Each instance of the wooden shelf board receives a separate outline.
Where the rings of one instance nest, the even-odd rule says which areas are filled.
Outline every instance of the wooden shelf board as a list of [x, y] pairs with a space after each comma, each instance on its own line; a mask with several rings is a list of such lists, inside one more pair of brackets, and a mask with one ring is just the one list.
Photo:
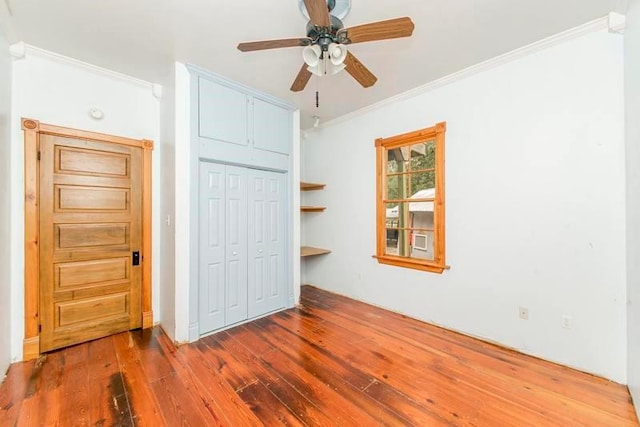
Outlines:
[[327, 207], [315, 206], [301, 206], [301, 211], [304, 212], [321, 212], [327, 209], [325, 208]]
[[331, 253], [331, 251], [326, 249], [318, 248], [307, 246], [302, 246], [301, 249], [301, 257], [314, 256], [318, 255], [322, 255]]
[[321, 190], [325, 188], [326, 184], [314, 183], [305, 182], [301, 182], [300, 185], [300, 190], [303, 191]]

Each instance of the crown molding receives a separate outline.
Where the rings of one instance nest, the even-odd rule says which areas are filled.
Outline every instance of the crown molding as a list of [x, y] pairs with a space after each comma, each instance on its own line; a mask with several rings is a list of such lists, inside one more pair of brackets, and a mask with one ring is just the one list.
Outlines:
[[614, 11], [609, 13], [608, 18], [608, 24], [609, 32], [623, 34], [626, 27], [626, 16], [620, 13]]
[[161, 95], [161, 86], [153, 83], [111, 70], [56, 53], [27, 44], [23, 42], [19, 42], [10, 46], [10, 50], [14, 59], [21, 59], [33, 55], [34, 57], [43, 58], [61, 64], [67, 65], [85, 70], [101, 76], [103, 76], [148, 89], [155, 97], [159, 92]]
[[307, 128], [306, 131], [312, 132], [341, 123], [391, 104], [404, 101], [453, 83], [535, 53], [594, 32], [610, 29], [610, 17], [608, 15], [546, 38], [482, 62], [438, 79], [426, 84], [359, 109], [323, 123], [317, 128]]
[[163, 89], [162, 85], [158, 84], [152, 84], [152, 93], [155, 98], [159, 100], [162, 98], [163, 90]]
[[26, 55], [26, 50], [24, 42], [19, 42], [17, 43], [11, 44], [9, 47], [9, 52], [11, 56], [14, 60], [17, 60], [24, 59]]

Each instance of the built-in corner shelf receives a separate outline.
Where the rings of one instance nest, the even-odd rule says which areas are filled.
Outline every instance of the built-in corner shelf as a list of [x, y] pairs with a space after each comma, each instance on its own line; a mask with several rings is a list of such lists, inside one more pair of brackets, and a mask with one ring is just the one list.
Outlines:
[[303, 182], [302, 182], [300, 184], [300, 190], [302, 191], [306, 191], [321, 190], [325, 188], [325, 184]]
[[[308, 246], [301, 246], [301, 257], [307, 257], [314, 256], [323, 255], [331, 253], [331, 251], [327, 249], [319, 248]], [[322, 190], [325, 188], [325, 184], [305, 182], [300, 182], [300, 191], [307, 191]], [[321, 212], [325, 211], [326, 207], [318, 206], [307, 206], [303, 205], [301, 208], [301, 212]]]
[[318, 248], [307, 246], [302, 246], [301, 249], [301, 257], [305, 257], [312, 256], [322, 255], [331, 253], [331, 251], [326, 249]]
[[301, 212], [322, 212], [326, 210], [326, 207], [316, 206], [301, 206]]

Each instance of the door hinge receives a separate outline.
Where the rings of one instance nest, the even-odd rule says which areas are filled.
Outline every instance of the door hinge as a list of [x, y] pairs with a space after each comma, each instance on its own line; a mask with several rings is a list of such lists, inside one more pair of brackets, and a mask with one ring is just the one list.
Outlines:
[[40, 161], [41, 159], [41, 153], [39, 150], [37, 153], [37, 160]]
[[40, 334], [42, 330], [42, 326], [40, 323], [38, 326], [38, 331]]

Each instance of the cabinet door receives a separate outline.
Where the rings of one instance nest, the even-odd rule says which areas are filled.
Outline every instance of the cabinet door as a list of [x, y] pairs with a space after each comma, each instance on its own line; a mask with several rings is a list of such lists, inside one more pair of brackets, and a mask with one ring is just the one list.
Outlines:
[[215, 83], [206, 79], [200, 78], [199, 83], [198, 109], [199, 125], [199, 135], [203, 137], [244, 146], [248, 146], [248, 98], [245, 94], [220, 84]]
[[248, 197], [249, 201], [248, 246], [249, 257], [248, 280], [248, 301], [249, 317], [255, 317], [284, 307], [286, 302], [285, 251], [285, 230], [284, 205], [286, 198], [284, 174], [278, 173], [254, 170], [249, 170], [249, 186]]
[[253, 132], [254, 148], [285, 154], [289, 154], [291, 150], [292, 136], [292, 131], [291, 112], [285, 109], [254, 97], [253, 104]]
[[225, 193], [225, 166], [213, 163], [200, 162], [199, 181], [199, 228], [200, 234], [199, 249], [199, 325], [201, 334], [206, 333], [225, 326]]
[[227, 166], [226, 171], [226, 281], [226, 325], [230, 325], [247, 319], [247, 182], [247, 168]]

